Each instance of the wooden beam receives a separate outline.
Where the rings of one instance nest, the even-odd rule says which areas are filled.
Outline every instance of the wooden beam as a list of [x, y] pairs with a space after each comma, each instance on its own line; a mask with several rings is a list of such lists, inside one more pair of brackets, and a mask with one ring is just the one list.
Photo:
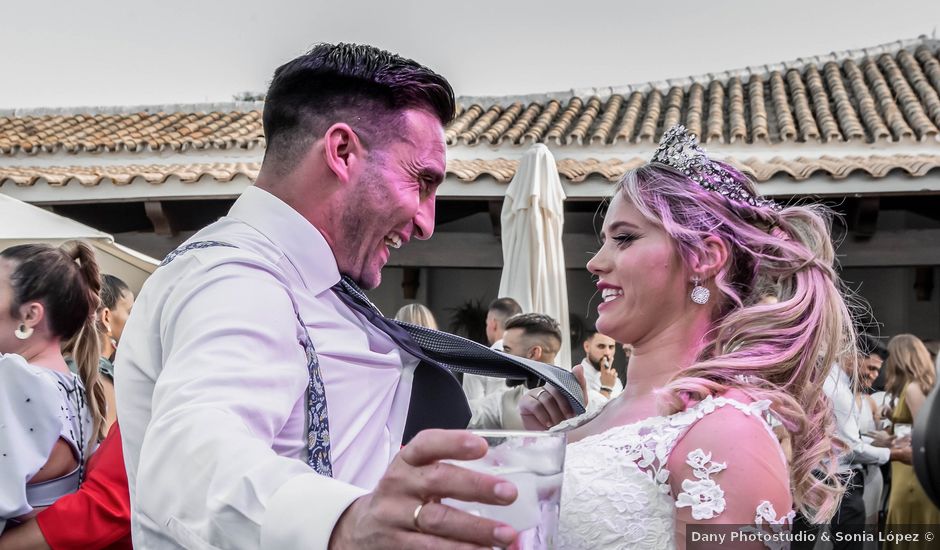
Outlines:
[[844, 240], [837, 250], [840, 262], [843, 267], [890, 267], [935, 266], [940, 265], [940, 229], [930, 229], [911, 230], [879, 231], [867, 240], [861, 241], [854, 239], [852, 233]]
[[155, 234], [163, 236], [174, 236], [176, 231], [172, 224], [168, 215], [164, 208], [162, 201], [145, 201], [144, 204], [146, 214], [153, 226]]
[[[502, 245], [495, 236], [485, 233], [455, 232], [436, 232], [430, 240], [422, 241], [413, 240], [399, 250], [393, 250], [387, 265], [391, 267], [442, 267], [465, 268], [503, 268]], [[588, 234], [569, 234], [563, 236], [563, 243], [566, 259], [566, 268], [571, 269], [583, 268], [593, 253], [599, 246], [596, 236]]]
[[402, 282], [403, 296], [404, 300], [415, 300], [420, 283], [420, 268], [416, 267], [407, 267], [403, 269], [403, 278]]
[[501, 238], [501, 216], [503, 201], [502, 199], [498, 200], [492, 200], [488, 201], [488, 211], [492, 227], [493, 234], [497, 239]]
[[876, 196], [871, 196], [867, 197], [861, 197], [856, 200], [851, 211], [851, 221], [848, 227], [853, 231], [853, 239], [863, 241], [871, 238], [875, 235], [880, 208], [880, 197]]

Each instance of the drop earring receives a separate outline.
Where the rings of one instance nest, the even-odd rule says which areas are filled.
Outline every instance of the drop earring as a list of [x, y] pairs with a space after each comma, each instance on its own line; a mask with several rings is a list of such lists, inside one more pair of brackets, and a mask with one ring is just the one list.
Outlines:
[[691, 280], [694, 286], [691, 292], [690, 297], [693, 302], [700, 305], [703, 305], [707, 303], [710, 297], [710, 290], [707, 288], [701, 285], [701, 280], [697, 275]]

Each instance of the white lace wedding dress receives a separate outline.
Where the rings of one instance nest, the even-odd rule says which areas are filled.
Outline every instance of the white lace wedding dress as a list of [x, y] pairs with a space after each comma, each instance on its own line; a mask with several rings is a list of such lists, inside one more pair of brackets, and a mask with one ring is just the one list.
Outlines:
[[[721, 439], [735, 434], [722, 434], [712, 438], [711, 448], [697, 447], [686, 454], [680, 493], [673, 495], [667, 463], [679, 440], [701, 419], [730, 406], [749, 418], [742, 421], [762, 424], [769, 434], [769, 440], [758, 443], [766, 449], [770, 448], [784, 460], [782, 451], [769, 425], [768, 401], [745, 403], [723, 397], [709, 397], [684, 411], [673, 415], [652, 417], [635, 423], [616, 427], [568, 445], [562, 496], [558, 549], [610, 549], [617, 548], [661, 550], [675, 548], [676, 510], [688, 507], [694, 520], [719, 519], [729, 506], [721, 482], [723, 472], [744, 460], [714, 460], [712, 455], [726, 457], [727, 443]], [[773, 502], [749, 495], [745, 504], [751, 512], [748, 520], [768, 531], [779, 532], [792, 522], [793, 511], [778, 518]], [[564, 430], [584, 423], [599, 414], [600, 410], [568, 421], [554, 428]], [[774, 498], [778, 504], [790, 501]]]

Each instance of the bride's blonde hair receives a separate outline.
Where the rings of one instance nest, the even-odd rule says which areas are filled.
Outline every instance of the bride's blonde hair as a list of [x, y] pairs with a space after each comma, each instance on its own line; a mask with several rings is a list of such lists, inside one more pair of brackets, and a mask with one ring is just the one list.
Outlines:
[[[822, 388], [830, 368], [841, 358], [855, 362], [855, 331], [834, 265], [834, 250], [830, 235], [831, 213], [820, 206], [797, 206], [778, 209], [729, 199], [663, 164], [648, 164], [625, 174], [618, 190], [646, 219], [665, 229], [685, 265], [704, 255], [703, 238], [719, 237], [729, 249], [729, 260], [715, 277], [715, 316], [703, 350], [695, 363], [677, 374], [662, 394], [669, 413], [684, 409], [688, 403], [738, 387], [757, 400], [770, 399], [774, 415], [790, 433], [793, 457], [789, 464], [792, 495], [797, 508], [815, 522], [827, 522], [836, 510], [844, 487], [837, 470], [842, 447], [834, 439], [834, 418]], [[740, 184], [757, 196], [750, 181], [731, 166], [711, 160], [723, 168]], [[776, 295], [777, 301], [765, 299], [768, 294]]]

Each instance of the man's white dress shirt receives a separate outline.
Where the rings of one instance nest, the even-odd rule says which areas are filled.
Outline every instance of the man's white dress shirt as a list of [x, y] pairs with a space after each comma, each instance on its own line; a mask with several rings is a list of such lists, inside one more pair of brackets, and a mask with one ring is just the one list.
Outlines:
[[847, 471], [854, 467], [858, 469], [867, 464], [886, 464], [890, 458], [890, 448], [875, 447], [863, 440], [860, 428], [861, 407], [867, 405], [858, 403], [852, 390], [852, 383], [847, 373], [838, 365], [834, 365], [824, 384], [824, 392], [829, 398], [832, 403], [836, 424], [836, 435], [848, 448], [848, 454], [841, 460], [840, 471]]
[[[352, 501], [374, 488], [400, 447], [410, 399], [412, 376], [418, 360], [401, 352], [391, 339], [352, 311], [329, 289], [341, 279], [332, 251], [318, 230], [289, 206], [260, 188], [248, 187], [225, 217], [191, 237], [190, 241], [221, 241], [239, 248], [217, 247], [189, 251], [157, 270], [144, 285], [125, 329], [117, 359], [116, 391], [132, 505], [132, 530], [135, 546], [142, 548], [326, 548], [335, 522]], [[333, 479], [314, 473], [307, 465], [305, 410], [309, 376], [292, 294], [316, 350], [327, 397]]]
[[613, 387], [609, 397], [605, 396], [600, 392], [601, 386], [601, 372], [594, 367], [586, 357], [581, 362], [588, 392], [588, 404], [591, 410], [605, 403], [610, 399], [614, 398], [621, 394], [623, 390], [623, 385], [618, 376]]

